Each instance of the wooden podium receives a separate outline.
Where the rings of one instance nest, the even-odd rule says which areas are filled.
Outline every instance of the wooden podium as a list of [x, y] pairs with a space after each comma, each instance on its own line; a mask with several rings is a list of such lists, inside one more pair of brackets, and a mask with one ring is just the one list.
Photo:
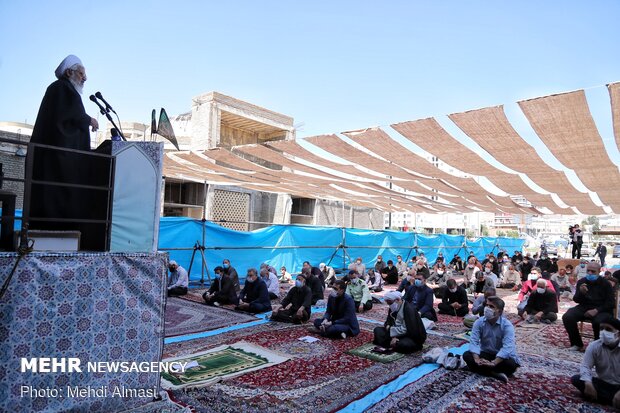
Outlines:
[[116, 159], [115, 163], [110, 250], [112, 252], [153, 252], [157, 251], [161, 200], [163, 157], [163, 143], [153, 142], [112, 141], [108, 140], [104, 142], [97, 148], [97, 152], [113, 155]]

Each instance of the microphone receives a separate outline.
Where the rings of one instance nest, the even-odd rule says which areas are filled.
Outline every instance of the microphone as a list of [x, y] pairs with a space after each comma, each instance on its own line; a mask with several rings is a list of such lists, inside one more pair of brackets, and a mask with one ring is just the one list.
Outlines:
[[95, 96], [102, 101], [105, 105], [107, 110], [110, 111], [111, 111], [116, 114], [116, 113], [109, 103], [103, 98], [102, 94], [99, 91], [95, 93]]
[[95, 103], [99, 108], [100, 110], [103, 115], [107, 114], [106, 108], [105, 108], [96, 100], [95, 95], [90, 95], [89, 99]]

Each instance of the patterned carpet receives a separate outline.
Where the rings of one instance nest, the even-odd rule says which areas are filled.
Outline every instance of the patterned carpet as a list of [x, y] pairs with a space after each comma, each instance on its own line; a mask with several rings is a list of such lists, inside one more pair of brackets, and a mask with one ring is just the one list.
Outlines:
[[[284, 363], [221, 381], [205, 388], [169, 391], [170, 398], [179, 404], [192, 406], [194, 412], [334, 412], [367, 395], [384, 384], [392, 382], [402, 374], [421, 364], [421, 353], [406, 356], [388, 364], [346, 353], [372, 341], [372, 329], [384, 321], [387, 311], [386, 304], [374, 304], [373, 310], [357, 315], [368, 321], [360, 321], [361, 332], [359, 336], [345, 340], [321, 339], [314, 343], [304, 343], [298, 339], [310, 334], [305, 327], [272, 322], [205, 338], [165, 345], [164, 357], [187, 355], [243, 340], [293, 357]], [[466, 370], [450, 371], [440, 368], [429, 373], [398, 391], [393, 392], [365, 411], [372, 412], [447, 412], [540, 412], [599, 413], [615, 410], [584, 401], [570, 383], [570, 376], [577, 373], [584, 354], [568, 351], [568, 339], [561, 320], [551, 325], [527, 325], [510, 309], [506, 315], [516, 326], [517, 346], [522, 365], [507, 384], [471, 373]], [[440, 315], [435, 329], [428, 337], [427, 344], [433, 347], [455, 347], [464, 342], [454, 337], [467, 331], [460, 317]], [[509, 308], [516, 306], [516, 293], [503, 294]], [[591, 325], [584, 324], [584, 343], [592, 340]], [[563, 303], [564, 310], [570, 303]]]
[[206, 305], [170, 296], [167, 300], [165, 312], [165, 337], [176, 336], [220, 328], [232, 325], [257, 320], [254, 316], [225, 309], [214, 307], [210, 307]]

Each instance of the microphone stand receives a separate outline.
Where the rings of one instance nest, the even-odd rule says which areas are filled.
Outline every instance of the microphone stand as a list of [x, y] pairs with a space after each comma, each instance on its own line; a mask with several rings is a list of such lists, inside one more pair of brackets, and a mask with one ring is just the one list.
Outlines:
[[[91, 99], [92, 101], [96, 103], [100, 110], [101, 114], [106, 116], [106, 118], [110, 121], [121, 137], [124, 141], [128, 141], [127, 140], [124, 136], [121, 129], [117, 126], [110, 114], [108, 109], [102, 106], [95, 100]], [[94, 98], [94, 95], [90, 96]]]

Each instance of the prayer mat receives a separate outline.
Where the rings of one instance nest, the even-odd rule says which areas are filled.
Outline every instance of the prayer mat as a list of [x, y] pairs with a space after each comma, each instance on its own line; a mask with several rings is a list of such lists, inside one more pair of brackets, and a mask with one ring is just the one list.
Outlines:
[[167, 300], [165, 314], [165, 336], [169, 337], [182, 335], [211, 330], [215, 329], [252, 321], [256, 321], [257, 317], [244, 313], [240, 313], [217, 307], [213, 307], [187, 300], [180, 299], [175, 297], [169, 297]]
[[469, 342], [471, 337], [471, 330], [464, 332], [453, 335], [456, 339], [461, 339]]
[[372, 343], [366, 343], [366, 344], [351, 350], [346, 351], [346, 353], [360, 357], [365, 358], [383, 363], [390, 363], [394, 361], [398, 360], [405, 356], [403, 353], [393, 352], [389, 354], [385, 354], [371, 351], [377, 346]]
[[187, 357], [181, 357], [163, 360], [169, 362], [173, 361], [190, 363], [197, 365], [181, 373], [162, 372], [162, 387], [168, 389], [177, 389], [207, 385], [223, 379], [272, 366], [286, 361], [291, 357], [247, 342], [239, 342], [232, 345], [219, 347]]

